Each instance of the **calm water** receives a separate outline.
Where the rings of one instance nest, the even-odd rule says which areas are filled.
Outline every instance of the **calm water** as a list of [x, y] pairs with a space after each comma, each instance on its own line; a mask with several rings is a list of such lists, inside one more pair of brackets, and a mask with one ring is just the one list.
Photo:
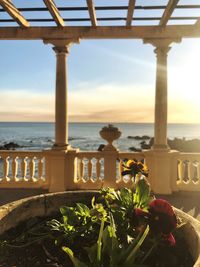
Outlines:
[[[0, 145], [11, 141], [25, 147], [22, 149], [39, 149], [50, 148], [54, 141], [54, 123], [39, 123], [5, 122], [0, 122]], [[105, 142], [100, 138], [99, 133], [102, 127], [106, 125], [106, 123], [69, 123], [69, 143], [74, 147], [78, 147], [82, 150], [97, 150], [100, 144]], [[139, 141], [132, 140], [127, 138], [127, 136], [143, 135], [147, 135], [153, 138], [153, 124], [149, 123], [115, 123], [114, 125], [118, 127], [121, 131], [122, 135], [116, 143], [117, 147], [121, 150], [128, 150], [129, 147], [134, 146], [139, 147]], [[200, 139], [200, 124], [168, 124], [168, 137], [172, 139], [176, 137], [181, 138], [191, 139], [196, 138]]]

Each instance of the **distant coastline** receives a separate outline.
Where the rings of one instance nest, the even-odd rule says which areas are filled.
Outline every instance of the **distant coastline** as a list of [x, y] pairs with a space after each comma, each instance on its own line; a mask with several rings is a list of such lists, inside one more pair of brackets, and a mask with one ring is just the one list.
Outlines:
[[[49, 148], [51, 148], [54, 142], [54, 138], [55, 124], [50, 122], [0, 122], [0, 146], [3, 146], [8, 143], [12, 142], [20, 146], [18, 149], [23, 150], [39, 150]], [[93, 123], [77, 122], [79, 123], [71, 122], [69, 124], [69, 143], [74, 147], [86, 151], [91, 150], [96, 151], [101, 144], [105, 144], [105, 141], [101, 139], [99, 132], [103, 126], [107, 125], [109, 123], [101, 123], [97, 122]], [[129, 148], [133, 147], [140, 149], [142, 140], [129, 139], [128, 136], [140, 136], [145, 135], [151, 138], [154, 136], [154, 123], [129, 123], [123, 122], [125, 123], [112, 123], [119, 128], [122, 133], [121, 138], [114, 143], [121, 151], [130, 151]], [[200, 124], [174, 123], [168, 123], [168, 137], [171, 141], [175, 138], [189, 140], [196, 139], [200, 139]]]

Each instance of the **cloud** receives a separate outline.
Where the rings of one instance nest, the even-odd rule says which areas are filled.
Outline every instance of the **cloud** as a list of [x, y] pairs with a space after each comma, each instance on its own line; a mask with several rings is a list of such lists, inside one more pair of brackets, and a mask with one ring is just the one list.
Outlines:
[[8, 89], [4, 90], [0, 90], [0, 94], [1, 103], [0, 108], [0, 120], [3, 121], [52, 121], [53, 119], [54, 103], [54, 99], [53, 95], [49, 94], [36, 93], [28, 90], [19, 90]]
[[[115, 84], [96, 85], [87, 83], [82, 85], [82, 90], [73, 90], [69, 92], [68, 100], [69, 104], [68, 111], [69, 109], [69, 116], [71, 121], [134, 121], [139, 119], [143, 121], [149, 120], [153, 113], [153, 103], [147, 102], [149, 100], [149, 96], [147, 96], [148, 88], [136, 88], [133, 86], [126, 86], [122, 87]], [[28, 90], [17, 90], [8, 89], [0, 91], [1, 104], [0, 109], [0, 121], [13, 121], [17, 120], [28, 121], [50, 121], [54, 120], [54, 95], [45, 93], [36, 93]], [[149, 111], [145, 112], [145, 111], [151, 109], [151, 116], [149, 116]]]
[[[81, 84], [77, 84], [77, 88], [72, 88], [68, 95], [68, 104], [69, 120], [75, 122], [75, 121], [102, 122], [154, 122], [154, 100], [155, 88], [151, 85], [147, 86], [135, 85], [126, 85], [122, 86], [114, 83], [104, 84], [98, 84], [87, 82]], [[54, 117], [55, 109], [54, 104], [55, 98], [54, 94], [40, 91], [41, 93], [35, 92], [28, 89], [24, 90], [17, 90], [7, 88], [9, 89], [0, 90], [0, 97], [1, 101], [0, 110], [0, 121], [54, 121]], [[195, 93], [199, 91], [194, 87], [189, 90], [185, 87], [183, 82], [179, 83], [175, 81], [171, 82], [169, 89], [169, 97], [168, 101], [169, 107], [169, 115], [168, 113], [169, 122], [198, 122], [200, 116], [199, 97], [195, 97]]]

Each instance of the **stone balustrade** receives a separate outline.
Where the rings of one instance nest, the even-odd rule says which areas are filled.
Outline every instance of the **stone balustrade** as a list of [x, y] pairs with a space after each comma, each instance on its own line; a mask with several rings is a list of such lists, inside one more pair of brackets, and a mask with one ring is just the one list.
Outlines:
[[[117, 189], [124, 186], [129, 187], [133, 184], [130, 176], [121, 176], [123, 169], [122, 163], [124, 159], [132, 159], [143, 160], [147, 165], [150, 171], [148, 179], [154, 192], [162, 194], [169, 194], [175, 191], [200, 191], [200, 153], [181, 153], [177, 151], [157, 151], [151, 150], [140, 152], [121, 152], [116, 149], [99, 151], [81, 151], [72, 149], [65, 151], [50, 150], [44, 151], [0, 151], [0, 188], [45, 188], [52, 192], [69, 190], [94, 189], [98, 189], [109, 186]], [[64, 166], [63, 170], [60, 166]]]
[[45, 153], [38, 151], [0, 151], [0, 188], [6, 187], [14, 187], [31, 188], [40, 187], [47, 188], [48, 186], [47, 168], [46, 165], [47, 165]]
[[178, 154], [173, 160], [173, 166], [174, 166], [172, 175], [173, 181], [175, 185], [175, 190], [178, 191], [200, 191], [200, 153], [178, 153]]
[[122, 177], [121, 173], [123, 168], [121, 163], [125, 159], [135, 159], [139, 160], [144, 159], [144, 154], [142, 153], [125, 152], [121, 152], [113, 150], [114, 151], [108, 151], [106, 150], [101, 152], [78, 152], [76, 156], [77, 158], [76, 165], [77, 171], [77, 175], [74, 179], [74, 183], [79, 185], [80, 189], [96, 189], [100, 188], [104, 186], [111, 186], [114, 188], [118, 188], [129, 184], [131, 181], [130, 177], [125, 177], [127, 178]]

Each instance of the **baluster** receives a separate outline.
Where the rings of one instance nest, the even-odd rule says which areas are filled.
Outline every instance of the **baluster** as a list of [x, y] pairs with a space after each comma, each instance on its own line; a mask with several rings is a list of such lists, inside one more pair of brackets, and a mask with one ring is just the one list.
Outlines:
[[43, 159], [42, 158], [38, 158], [38, 179], [39, 181], [42, 177], [43, 173], [43, 160], [42, 162]]
[[102, 181], [105, 177], [105, 166], [104, 162], [105, 162], [104, 158], [101, 158], [99, 161], [101, 165], [100, 172], [100, 177]]
[[25, 180], [26, 179], [27, 171], [27, 157], [22, 157], [21, 164], [21, 172], [22, 180]]
[[89, 178], [89, 165], [88, 167], [89, 163], [88, 165], [89, 161], [87, 158], [83, 158], [84, 167], [83, 170], [83, 178], [84, 182], [87, 182]]
[[9, 155], [6, 160], [7, 162], [7, 166], [8, 170], [6, 178], [7, 181], [10, 181], [12, 177], [12, 165], [13, 157], [12, 159]]
[[191, 182], [189, 176], [189, 170], [190, 172], [189, 168], [190, 162], [188, 160], [184, 160], [184, 176], [183, 180], [184, 180], [186, 184], [187, 182], [187, 184]]
[[23, 172], [22, 167], [24, 158], [21, 156], [20, 155], [20, 159], [18, 156], [17, 162], [17, 166], [16, 177], [15, 181], [23, 180]]
[[92, 159], [89, 159], [88, 162], [88, 180], [91, 180], [92, 178]]
[[79, 164], [79, 169], [78, 167], [79, 173], [79, 180], [82, 181], [83, 181], [83, 171], [84, 167], [83, 160], [81, 157]]
[[193, 173], [194, 171], [193, 178], [192, 180], [195, 185], [198, 184], [199, 180], [198, 175], [198, 168], [199, 162], [196, 160], [195, 159], [192, 163], [193, 167]]
[[41, 161], [43, 165], [42, 174], [43, 181], [44, 179], [46, 181], [48, 175], [47, 174], [47, 160], [44, 156]]
[[31, 178], [30, 173], [30, 158], [28, 157], [26, 157], [24, 161], [25, 162], [24, 165], [24, 181], [26, 181], [30, 180], [30, 176]]
[[116, 181], [118, 184], [121, 180], [121, 162], [122, 161], [118, 160], [116, 162]]
[[13, 156], [12, 165], [12, 178], [15, 182], [16, 181], [16, 177], [18, 169], [18, 168], [17, 164], [18, 166], [17, 161], [19, 158], [18, 157], [14, 158]]
[[184, 166], [182, 165], [184, 165], [182, 160], [180, 160], [178, 166], [178, 171], [179, 183], [182, 184], [183, 182], [183, 170]]
[[189, 180], [188, 183], [189, 183], [193, 182], [194, 176], [194, 166], [192, 161], [189, 161], [188, 164], [188, 176]]
[[98, 181], [100, 179], [101, 169], [101, 163], [99, 158], [96, 162], [96, 175]]
[[9, 176], [9, 157], [6, 157], [4, 161], [4, 177], [5, 181], [8, 181], [9, 179], [8, 174]]
[[96, 160], [97, 162], [96, 158], [92, 157], [94, 158], [91, 158], [90, 163], [91, 161], [91, 176], [90, 177], [91, 181], [94, 181], [92, 182], [96, 181], [97, 177], [96, 176]]
[[5, 172], [6, 166], [6, 158], [2, 156], [1, 160], [2, 160], [1, 164], [3, 165], [1, 165], [2, 167], [1, 171], [2, 169], [2, 177], [1, 181], [5, 180], [4, 181], [6, 180], [6, 170]]
[[123, 164], [122, 160], [120, 160], [119, 165], [119, 169], [120, 181], [122, 181], [122, 177], [123, 179], [122, 174], [124, 167], [123, 169]]
[[35, 163], [34, 159], [36, 158], [32, 157], [34, 158], [30, 159], [30, 180], [33, 181], [34, 180], [35, 168]]

